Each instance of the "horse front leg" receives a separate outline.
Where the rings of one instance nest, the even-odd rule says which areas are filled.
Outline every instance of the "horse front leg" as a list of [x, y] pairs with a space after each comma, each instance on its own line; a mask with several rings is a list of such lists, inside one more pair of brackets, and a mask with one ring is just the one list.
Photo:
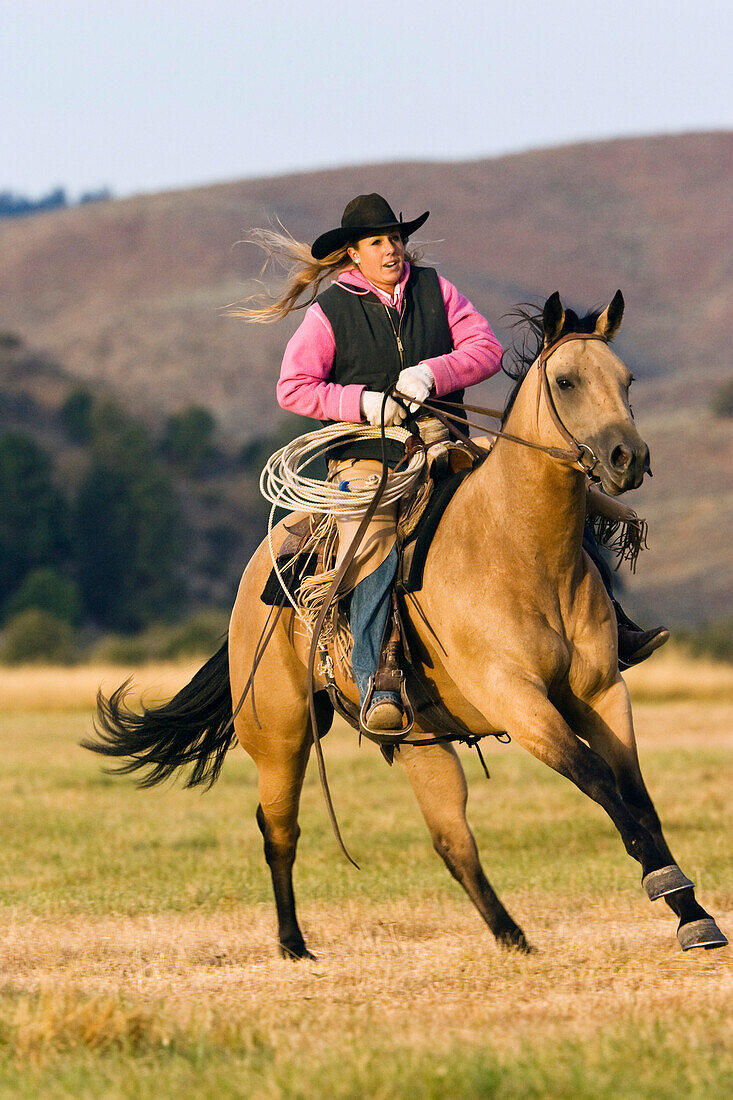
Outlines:
[[661, 823], [643, 779], [639, 763], [630, 702], [627, 687], [620, 679], [606, 692], [591, 703], [573, 703], [573, 724], [590, 745], [612, 768], [621, 797], [638, 822], [652, 835], [659, 850], [667, 861], [667, 866], [644, 884], [651, 899], [662, 897], [679, 919], [678, 938], [684, 950], [696, 947], [724, 947], [728, 941], [711, 916], [697, 901], [693, 886], [680, 871], [663, 834]]
[[488, 882], [480, 863], [475, 841], [466, 819], [467, 787], [464, 773], [456, 752], [451, 745], [434, 745], [424, 746], [408, 745], [400, 748], [394, 757], [404, 769], [429, 829], [435, 850], [443, 859], [451, 874], [463, 887], [500, 944], [526, 952], [531, 950], [522, 930], [511, 917]]
[[667, 866], [670, 858], [661, 851], [650, 831], [637, 820], [620, 795], [612, 768], [603, 758], [580, 740], [547, 697], [542, 683], [512, 678], [495, 684], [493, 694], [484, 683], [483, 689], [467, 685], [463, 692], [473, 705], [479, 707], [482, 693], [485, 699], [493, 696], [492, 721], [509, 733], [511, 737], [541, 761], [570, 780], [584, 793], [604, 809], [616, 827], [628, 854], [641, 864], [643, 878]]

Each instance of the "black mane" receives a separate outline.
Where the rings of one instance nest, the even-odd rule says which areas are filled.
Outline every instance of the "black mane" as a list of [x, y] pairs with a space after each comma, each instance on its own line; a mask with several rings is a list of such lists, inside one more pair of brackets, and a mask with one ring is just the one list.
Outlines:
[[[517, 305], [504, 316], [510, 319], [510, 328], [512, 332], [512, 343], [504, 350], [501, 363], [502, 371], [516, 381], [507, 399], [502, 419], [503, 426], [513, 405], [522, 382], [528, 371], [539, 355], [544, 342], [543, 321], [543, 307], [535, 303], [524, 302]], [[581, 317], [573, 309], [567, 309], [560, 337], [570, 333], [593, 333], [603, 309], [594, 309]]]

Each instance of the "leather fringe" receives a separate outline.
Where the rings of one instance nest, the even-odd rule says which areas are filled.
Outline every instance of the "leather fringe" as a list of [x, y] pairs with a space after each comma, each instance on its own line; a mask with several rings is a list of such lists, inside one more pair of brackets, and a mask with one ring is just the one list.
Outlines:
[[616, 557], [616, 567], [617, 571], [624, 562], [628, 563], [631, 572], [635, 574], [638, 557], [641, 551], [648, 548], [647, 543], [648, 524], [645, 520], [637, 518], [629, 521], [615, 521], [598, 515], [593, 518], [591, 524], [598, 543]]

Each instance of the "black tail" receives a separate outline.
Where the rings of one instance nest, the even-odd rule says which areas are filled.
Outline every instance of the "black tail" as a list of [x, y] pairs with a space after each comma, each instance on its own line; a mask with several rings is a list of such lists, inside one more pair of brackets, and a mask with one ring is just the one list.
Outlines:
[[159, 708], [143, 709], [139, 715], [125, 706], [129, 679], [107, 699], [99, 692], [97, 696], [97, 722], [93, 725], [99, 740], [86, 740], [81, 743], [83, 747], [107, 756], [130, 758], [127, 762], [108, 771], [123, 775], [149, 768], [137, 783], [147, 789], [169, 778], [180, 766], [193, 765], [185, 786], [212, 785], [218, 777], [226, 753], [235, 738], [232, 721], [233, 710], [229, 678], [228, 645], [226, 640], [219, 650], [172, 700]]

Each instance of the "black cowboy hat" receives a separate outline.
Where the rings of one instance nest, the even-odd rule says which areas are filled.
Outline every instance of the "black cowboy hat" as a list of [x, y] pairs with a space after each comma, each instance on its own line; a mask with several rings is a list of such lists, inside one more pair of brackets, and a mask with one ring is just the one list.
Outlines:
[[320, 235], [312, 245], [311, 254], [316, 260], [321, 260], [344, 245], [354, 242], [371, 234], [398, 227], [404, 240], [411, 234], [422, 226], [429, 216], [428, 210], [412, 221], [404, 223], [401, 213], [398, 219], [385, 199], [376, 193], [358, 196], [346, 206], [341, 221], [341, 226]]

